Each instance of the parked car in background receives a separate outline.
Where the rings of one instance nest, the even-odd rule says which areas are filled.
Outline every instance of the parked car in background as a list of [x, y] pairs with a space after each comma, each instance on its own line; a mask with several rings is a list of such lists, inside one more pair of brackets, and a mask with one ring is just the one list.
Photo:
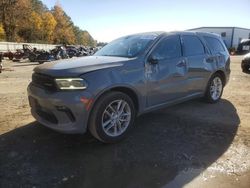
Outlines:
[[39, 62], [39, 64], [41, 64], [45, 62], [48, 62], [57, 60], [61, 59], [65, 59], [69, 58], [69, 54], [68, 56], [67, 51], [65, 47], [66, 46], [62, 46], [60, 45], [58, 46], [57, 46], [53, 49], [48, 52], [49, 51], [43, 51], [37, 56], [35, 61]]
[[66, 47], [67, 53], [70, 58], [74, 57], [78, 57], [85, 56], [89, 55], [86, 48], [82, 47], [78, 47], [67, 45]]
[[242, 71], [246, 73], [250, 73], [250, 52], [244, 56], [242, 61], [241, 64]]
[[36, 67], [32, 76], [32, 81], [28, 87], [28, 93], [32, 115], [42, 124], [57, 131], [67, 133], [84, 133], [88, 128], [93, 136], [105, 143], [112, 143], [117, 142], [124, 138], [132, 127], [135, 117], [139, 115], [147, 112], [192, 99], [202, 97], [209, 103], [215, 103], [219, 101], [222, 95], [224, 87], [229, 80], [230, 70], [230, 56], [220, 36], [208, 33], [182, 32], [174, 32], [170, 33], [158, 32], [151, 32], [127, 36], [114, 40], [95, 53], [94, 56], [60, 61], [42, 65]]
[[32, 62], [34, 62], [35, 59], [39, 52], [36, 48], [32, 48], [30, 45], [24, 44], [23, 43], [23, 48], [21, 49], [17, 49], [15, 53], [13, 53], [13, 57], [12, 60], [15, 61], [20, 61], [22, 59], [28, 59]]
[[74, 46], [66, 46], [66, 50], [69, 57], [70, 58], [74, 57], [78, 57], [79, 55], [79, 50]]
[[250, 39], [242, 39], [238, 46], [237, 50], [237, 54], [247, 54], [250, 50]]
[[27, 44], [23, 44], [22, 47], [22, 49], [18, 49], [14, 52], [13, 52], [9, 50], [3, 53], [3, 57], [5, 57], [9, 59], [10, 60], [16, 61], [20, 61], [22, 59], [28, 59], [32, 62], [34, 62], [35, 61], [37, 56], [40, 54], [41, 50], [37, 50], [37, 48], [33, 48], [29, 45]]
[[10, 51], [5, 52], [3, 54], [3, 58], [6, 57], [10, 60], [13, 60], [14, 54]]
[[49, 52], [44, 50], [42, 51], [41, 52], [41, 53], [37, 55], [36, 60], [34, 60], [40, 64], [45, 63], [43, 62], [48, 62], [56, 60], [54, 55], [50, 50]]

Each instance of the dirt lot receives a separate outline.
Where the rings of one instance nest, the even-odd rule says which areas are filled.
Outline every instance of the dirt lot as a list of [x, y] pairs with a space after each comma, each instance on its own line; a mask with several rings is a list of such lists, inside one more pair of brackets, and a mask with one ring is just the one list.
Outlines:
[[30, 115], [26, 92], [27, 86], [31, 79], [32, 70], [37, 64], [25, 63], [15, 63], [7, 61], [2, 62], [5, 69], [0, 75], [0, 187], [120, 187], [132, 188], [173, 187], [223, 187], [228, 188], [233, 187], [250, 188], [250, 76], [241, 72], [240, 65], [241, 57], [232, 57], [231, 67], [232, 71], [230, 82], [224, 90], [223, 99], [217, 104], [212, 105], [206, 104], [199, 100], [195, 100], [141, 116], [136, 121], [136, 125], [129, 138], [118, 144], [104, 145], [92, 138], [89, 134], [81, 135], [65, 135], [57, 133], [44, 127], [35, 121]]

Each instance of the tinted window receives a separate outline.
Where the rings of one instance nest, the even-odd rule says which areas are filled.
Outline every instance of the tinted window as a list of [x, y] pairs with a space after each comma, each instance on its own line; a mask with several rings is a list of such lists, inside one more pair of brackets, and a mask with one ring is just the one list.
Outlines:
[[155, 49], [153, 53], [153, 56], [160, 60], [174, 58], [180, 57], [181, 55], [181, 46], [179, 36], [169, 36], [171, 37], [167, 37], [160, 42]]
[[225, 50], [223, 46], [219, 40], [215, 38], [209, 37], [204, 37], [204, 38], [206, 41], [208, 45], [208, 46], [212, 52], [214, 54], [220, 52], [224, 52]]
[[189, 36], [187, 35], [182, 37], [183, 39], [183, 44], [184, 42], [183, 47], [185, 57], [186, 56], [191, 56], [204, 54], [205, 52], [203, 44], [201, 42], [198, 37], [194, 36]]

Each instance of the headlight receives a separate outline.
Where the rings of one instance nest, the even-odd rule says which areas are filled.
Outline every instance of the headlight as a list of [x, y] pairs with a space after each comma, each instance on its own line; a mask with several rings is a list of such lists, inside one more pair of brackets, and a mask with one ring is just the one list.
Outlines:
[[82, 90], [87, 88], [87, 83], [81, 78], [62, 78], [58, 79], [55, 79], [55, 81], [57, 85], [58, 88], [62, 90]]

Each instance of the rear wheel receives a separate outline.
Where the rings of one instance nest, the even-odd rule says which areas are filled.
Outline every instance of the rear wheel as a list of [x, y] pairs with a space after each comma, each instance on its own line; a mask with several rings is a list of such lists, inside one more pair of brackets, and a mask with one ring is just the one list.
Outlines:
[[205, 100], [209, 103], [214, 103], [218, 102], [221, 98], [223, 91], [224, 87], [223, 80], [221, 75], [216, 73], [216, 74], [213, 75], [210, 79], [208, 83], [207, 89], [205, 95]]
[[126, 137], [126, 136], [133, 124], [135, 117], [135, 110], [133, 102], [130, 97], [123, 93], [119, 92], [110, 92], [101, 97], [97, 102], [91, 114], [89, 125], [89, 129], [93, 136], [99, 140], [106, 143], [114, 143], [119, 141]]

